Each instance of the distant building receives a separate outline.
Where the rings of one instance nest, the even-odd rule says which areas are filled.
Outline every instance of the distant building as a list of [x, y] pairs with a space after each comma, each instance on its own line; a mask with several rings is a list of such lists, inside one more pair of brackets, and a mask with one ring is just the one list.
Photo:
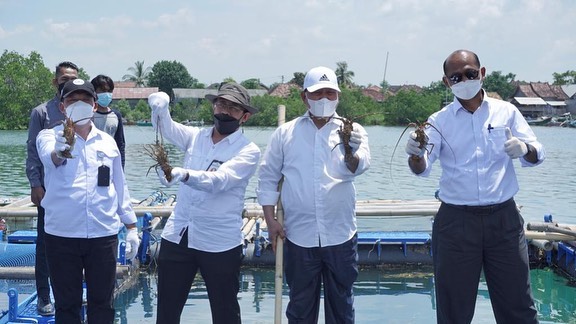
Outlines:
[[570, 98], [566, 100], [566, 109], [568, 113], [569, 111], [572, 115], [576, 116], [576, 84], [573, 84], [569, 85], [563, 85], [561, 86], [562, 90], [566, 93], [566, 95]]
[[534, 118], [544, 116], [558, 116], [567, 112], [566, 106], [567, 108], [566, 102], [569, 98], [561, 87], [557, 85], [551, 85], [547, 82], [543, 83], [538, 82], [536, 83], [532, 82], [527, 84], [522, 84], [518, 83], [515, 91], [511, 98], [510, 102], [518, 107], [521, 113], [526, 117]]
[[271, 96], [281, 97], [282, 98], [287, 98], [290, 94], [292, 90], [293, 89], [297, 89], [298, 93], [302, 91], [302, 87], [297, 84], [293, 83], [281, 83], [271, 89], [270, 90], [268, 94]]
[[[116, 103], [121, 100], [125, 100], [133, 107], [141, 100], [147, 101], [149, 95], [159, 91], [159, 87], [119, 87], [117, 82], [114, 82], [115, 86], [113, 92], [113, 98], [112, 103]], [[125, 85], [124, 83], [120, 85]]]

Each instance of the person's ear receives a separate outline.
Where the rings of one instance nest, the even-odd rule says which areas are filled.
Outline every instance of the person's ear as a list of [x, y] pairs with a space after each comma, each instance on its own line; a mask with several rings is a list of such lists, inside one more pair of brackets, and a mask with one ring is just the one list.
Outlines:
[[251, 114], [250, 112], [245, 112], [241, 118], [240, 119], [241, 124], [245, 123], [250, 118]]

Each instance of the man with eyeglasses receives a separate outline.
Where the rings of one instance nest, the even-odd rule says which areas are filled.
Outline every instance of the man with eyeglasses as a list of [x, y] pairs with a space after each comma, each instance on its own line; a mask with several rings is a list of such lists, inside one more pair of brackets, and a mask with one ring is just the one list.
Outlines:
[[159, 180], [165, 187], [179, 183], [178, 202], [164, 227], [158, 260], [158, 291], [157, 324], [180, 323], [180, 317], [196, 275], [199, 270], [205, 282], [210, 304], [213, 323], [222, 324], [241, 323], [240, 307], [237, 299], [243, 240], [241, 230], [245, 191], [250, 179], [256, 170], [260, 155], [258, 146], [246, 138], [239, 127], [259, 110], [250, 105], [250, 96], [245, 88], [235, 83], [222, 83], [217, 93], [204, 96], [213, 104], [214, 127], [207, 128], [189, 127], [173, 121], [168, 110], [169, 96], [163, 92], [151, 94], [147, 100], [152, 110], [152, 125], [160, 131], [163, 137], [185, 152], [183, 168], [173, 167], [171, 174], [171, 181], [167, 180], [162, 170], [158, 169]]
[[508, 102], [489, 98], [481, 87], [486, 71], [476, 54], [467, 50], [456, 50], [445, 59], [443, 82], [454, 94], [454, 101], [428, 118], [430, 126], [425, 129], [427, 143], [416, 142], [416, 133], [412, 132], [406, 146], [409, 167], [417, 176], [429, 176], [434, 161], [439, 160], [442, 168], [438, 196], [442, 203], [434, 220], [432, 238], [437, 318], [437, 323], [470, 323], [473, 317], [480, 277], [482, 270], [487, 283], [496, 323], [539, 323], [531, 292], [527, 246], [524, 231], [524, 221], [518, 210], [513, 197], [519, 190], [513, 164], [517, 158], [522, 167], [531, 167], [541, 164], [545, 158], [545, 150], [517, 108]]

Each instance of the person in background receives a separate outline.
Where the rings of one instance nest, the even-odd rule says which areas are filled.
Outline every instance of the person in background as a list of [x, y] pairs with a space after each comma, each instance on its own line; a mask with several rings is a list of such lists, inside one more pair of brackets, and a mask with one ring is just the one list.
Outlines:
[[52, 287], [55, 299], [55, 323], [81, 323], [81, 312], [84, 280], [87, 291], [87, 316], [89, 323], [113, 323], [115, 315], [113, 304], [113, 295], [116, 282], [116, 270], [119, 232], [123, 222], [127, 228], [126, 241], [126, 259], [135, 258], [140, 242], [136, 226], [136, 216], [133, 210], [121, 163], [120, 154], [113, 138], [95, 127], [91, 121], [97, 96], [91, 83], [80, 79], [74, 79], [65, 83], [61, 95], [60, 111], [73, 121], [74, 141], [69, 144], [64, 136], [64, 125], [40, 131], [36, 139], [38, 153], [44, 168], [46, 193], [40, 204], [45, 208], [45, 239], [47, 260], [51, 273]]
[[242, 216], [246, 187], [257, 169], [260, 153], [258, 146], [246, 138], [239, 127], [259, 110], [250, 105], [250, 96], [245, 88], [235, 83], [222, 83], [216, 95], [205, 96], [213, 105], [214, 127], [208, 128], [189, 127], [173, 121], [168, 110], [169, 98], [165, 92], [154, 93], [149, 96], [148, 102], [152, 110], [151, 118], [154, 127], [161, 132], [162, 136], [185, 153], [183, 167], [174, 167], [171, 172], [171, 181], [167, 180], [162, 170], [158, 168], [159, 181], [166, 186], [179, 185], [177, 205], [164, 226], [158, 259], [158, 302], [156, 324], [173, 324], [180, 323], [181, 314], [197, 272], [200, 271], [205, 283], [214, 324], [226, 324], [241, 323], [241, 314], [238, 300], [240, 267], [243, 254]]
[[[285, 237], [284, 256], [286, 280], [290, 289], [290, 299], [285, 313], [290, 323], [318, 323], [322, 284], [324, 288], [325, 323], [355, 323], [353, 284], [358, 276], [357, 259], [357, 229], [355, 213], [356, 190], [353, 182], [356, 177], [364, 173], [370, 167], [370, 153], [367, 134], [361, 125], [354, 123], [350, 139], [352, 156], [347, 160], [339, 131], [344, 123], [336, 112], [340, 96], [340, 91], [334, 71], [325, 67], [315, 67], [306, 74], [301, 98], [308, 109], [305, 114], [281, 126], [273, 133], [260, 166], [257, 192], [258, 202], [262, 205], [270, 239], [275, 250], [277, 236]], [[280, 195], [284, 209], [284, 228], [275, 218], [275, 207]], [[281, 192], [277, 189], [282, 181]]]
[[121, 154], [122, 166], [124, 169], [125, 163], [125, 141], [122, 118], [122, 114], [118, 110], [109, 108], [113, 96], [114, 82], [110, 77], [103, 75], [98, 75], [90, 81], [94, 87], [98, 97], [96, 104], [96, 109], [94, 113], [93, 122], [96, 127], [114, 137]]
[[427, 143], [417, 142], [415, 132], [411, 133], [406, 146], [409, 167], [417, 176], [429, 176], [434, 161], [439, 160], [442, 168], [438, 196], [442, 203], [434, 220], [432, 237], [437, 323], [470, 323], [473, 318], [480, 277], [482, 270], [486, 280], [496, 323], [538, 323], [536, 310], [531, 292], [527, 245], [524, 230], [524, 222], [513, 198], [519, 189], [513, 164], [516, 158], [524, 168], [538, 165], [546, 159], [544, 149], [517, 108], [510, 103], [488, 97], [481, 86], [486, 73], [476, 54], [467, 50], [457, 50], [449, 55], [443, 65], [443, 82], [455, 95], [453, 102], [429, 117], [428, 122], [432, 126], [425, 129], [428, 139]]
[[35, 280], [37, 295], [37, 308], [38, 314], [47, 316], [54, 315], [54, 307], [51, 301], [50, 294], [49, 272], [46, 260], [46, 255], [44, 241], [44, 223], [45, 209], [40, 205], [45, 193], [44, 182], [44, 173], [42, 163], [38, 155], [36, 144], [36, 137], [41, 130], [53, 127], [58, 123], [65, 119], [65, 115], [59, 110], [60, 98], [60, 93], [63, 86], [67, 81], [78, 78], [78, 67], [72, 62], [65, 61], [60, 63], [56, 66], [54, 78], [52, 81], [55, 91], [55, 96], [49, 101], [41, 104], [33, 109], [31, 112], [28, 130], [26, 167], [26, 172], [31, 188], [31, 200], [37, 207], [37, 231], [35, 261]]

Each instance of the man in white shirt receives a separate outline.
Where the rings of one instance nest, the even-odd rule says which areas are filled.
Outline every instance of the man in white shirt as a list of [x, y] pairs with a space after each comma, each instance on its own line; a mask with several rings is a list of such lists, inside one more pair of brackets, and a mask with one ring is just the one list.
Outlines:
[[[353, 295], [352, 286], [358, 275], [357, 262], [357, 229], [355, 213], [356, 190], [352, 181], [370, 167], [370, 155], [367, 134], [363, 127], [354, 122], [350, 142], [352, 155], [347, 159], [339, 131], [343, 124], [342, 118], [336, 113], [340, 91], [334, 71], [325, 67], [315, 67], [306, 74], [301, 98], [308, 109], [305, 114], [281, 126], [273, 133], [260, 167], [257, 194], [267, 222], [269, 236], [275, 249], [277, 235], [286, 239], [284, 248], [286, 280], [290, 288], [290, 301], [285, 311], [290, 323], [317, 323], [318, 319], [322, 284], [324, 288], [325, 323], [354, 323]], [[285, 215], [283, 228], [275, 218], [275, 207], [280, 195]], [[282, 179], [281, 192], [277, 188]]]
[[488, 97], [482, 87], [482, 81], [486, 74], [476, 54], [467, 50], [458, 50], [449, 55], [444, 64], [444, 84], [454, 92], [454, 101], [428, 118], [428, 122], [431, 126], [424, 129], [429, 141], [420, 143], [416, 141], [416, 134], [412, 132], [405, 149], [409, 156], [408, 163], [412, 172], [420, 176], [429, 176], [433, 162], [439, 159], [442, 170], [438, 195], [442, 203], [433, 223], [432, 246], [435, 280], [437, 323], [470, 323], [473, 317], [481, 271], [484, 272], [494, 313], [497, 323], [538, 323], [537, 314], [531, 294], [527, 247], [522, 218], [513, 199], [519, 188], [513, 165], [514, 159], [518, 159], [524, 168], [539, 165], [545, 158], [545, 151], [518, 109], [510, 103]]
[[51, 270], [51, 279], [56, 308], [55, 323], [81, 323], [83, 279], [87, 289], [87, 317], [91, 323], [110, 323], [114, 322], [113, 294], [115, 285], [118, 242], [118, 235], [123, 222], [129, 230], [126, 237], [128, 259], [132, 259], [137, 253], [139, 242], [136, 226], [136, 216], [132, 208], [121, 163], [120, 153], [112, 137], [96, 128], [91, 122], [95, 101], [97, 97], [92, 84], [80, 79], [65, 82], [61, 94], [60, 110], [73, 124], [73, 141], [66, 142], [63, 125], [41, 131], [36, 139], [37, 150], [44, 169], [45, 196], [40, 203], [45, 210], [45, 240], [48, 265]]
[[241, 232], [245, 193], [249, 180], [256, 171], [260, 155], [260, 148], [245, 137], [240, 126], [259, 110], [250, 105], [250, 96], [245, 88], [235, 83], [222, 83], [216, 95], [205, 96], [213, 105], [214, 127], [202, 128], [185, 126], [172, 120], [168, 108], [170, 99], [165, 92], [150, 94], [148, 102], [152, 110], [152, 123], [162, 136], [185, 153], [183, 167], [173, 167], [168, 181], [161, 167], [157, 169], [161, 183], [167, 186], [179, 184], [178, 202], [164, 227], [158, 261], [158, 293], [157, 324], [180, 324], [180, 317], [196, 274], [199, 270], [205, 282], [210, 304], [213, 323], [218, 324], [241, 323], [240, 307], [237, 300], [242, 252], [243, 237]]

